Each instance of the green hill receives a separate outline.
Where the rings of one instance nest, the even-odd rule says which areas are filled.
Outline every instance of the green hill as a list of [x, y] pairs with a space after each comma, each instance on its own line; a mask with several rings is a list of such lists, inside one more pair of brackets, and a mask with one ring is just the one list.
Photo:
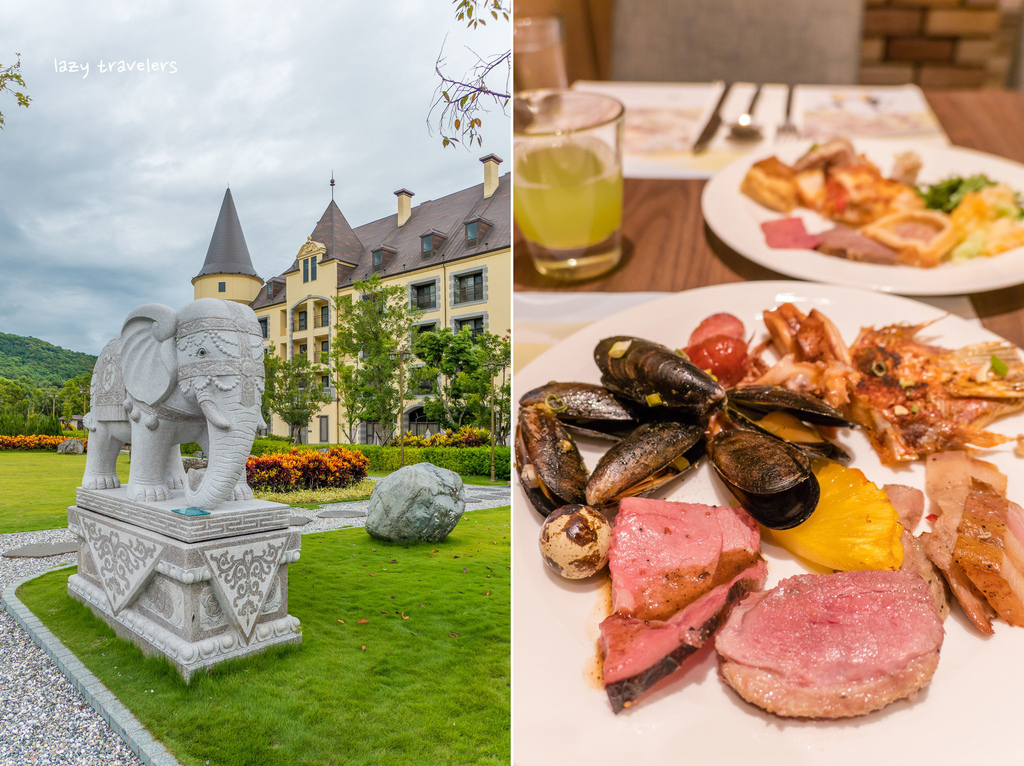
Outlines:
[[89, 354], [67, 350], [36, 338], [0, 333], [0, 377], [13, 380], [23, 376], [31, 380], [34, 386], [41, 388], [60, 386], [67, 380], [92, 370], [97, 357]]

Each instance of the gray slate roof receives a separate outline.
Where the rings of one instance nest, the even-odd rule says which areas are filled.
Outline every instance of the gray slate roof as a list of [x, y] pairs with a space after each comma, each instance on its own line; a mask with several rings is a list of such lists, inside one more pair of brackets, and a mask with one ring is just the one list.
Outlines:
[[227, 188], [206, 257], [202, 268], [196, 276], [215, 274], [244, 274], [258, 277], [251, 260], [230, 190]]
[[[484, 198], [482, 183], [435, 200], [426, 201], [412, 208], [409, 220], [401, 227], [397, 227], [397, 215], [393, 214], [352, 229], [333, 200], [313, 230], [312, 239], [326, 245], [328, 251], [320, 258], [320, 264], [334, 259], [356, 266], [352, 269], [339, 264], [337, 286], [341, 288], [369, 278], [374, 273], [372, 251], [382, 247], [395, 252], [379, 275], [384, 277], [509, 247], [511, 243], [511, 173], [499, 177], [498, 187], [490, 198]], [[296, 259], [281, 275], [270, 280], [276, 282], [273, 296], [268, 299], [266, 284], [251, 305], [254, 310], [286, 301], [283, 275], [298, 269], [298, 263]], [[473, 247], [466, 247], [464, 223], [480, 218], [490, 224], [483, 240]], [[422, 257], [420, 237], [432, 231], [446, 235], [443, 246], [430, 257]]]

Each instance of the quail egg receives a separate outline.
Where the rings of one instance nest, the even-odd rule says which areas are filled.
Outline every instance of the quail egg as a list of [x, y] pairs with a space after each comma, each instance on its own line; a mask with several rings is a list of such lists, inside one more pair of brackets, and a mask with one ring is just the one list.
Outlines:
[[541, 528], [539, 544], [545, 563], [566, 579], [582, 579], [597, 573], [607, 564], [612, 527], [605, 516], [599, 511], [589, 506], [575, 504], [559, 507], [548, 516]]

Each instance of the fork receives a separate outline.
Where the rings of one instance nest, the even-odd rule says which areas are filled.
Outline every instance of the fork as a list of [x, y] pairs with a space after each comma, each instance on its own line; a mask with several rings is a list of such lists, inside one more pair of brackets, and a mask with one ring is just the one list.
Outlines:
[[776, 137], [777, 140], [794, 140], [799, 138], [799, 132], [796, 126], [791, 119], [791, 115], [794, 85], [790, 84], [787, 87], [787, 96], [784, 122], [777, 128]]

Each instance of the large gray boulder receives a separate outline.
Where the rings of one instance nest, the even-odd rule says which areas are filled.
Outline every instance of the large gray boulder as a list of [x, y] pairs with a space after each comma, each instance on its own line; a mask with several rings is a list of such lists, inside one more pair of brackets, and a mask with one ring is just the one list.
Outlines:
[[428, 463], [420, 463], [402, 468], [377, 482], [370, 498], [365, 529], [372, 537], [393, 542], [442, 541], [450, 534], [460, 519], [465, 509], [465, 497], [462, 479], [458, 474]]
[[57, 447], [57, 452], [60, 454], [73, 454], [80, 455], [85, 452], [85, 446], [82, 440], [75, 438], [69, 438], [59, 443]]

